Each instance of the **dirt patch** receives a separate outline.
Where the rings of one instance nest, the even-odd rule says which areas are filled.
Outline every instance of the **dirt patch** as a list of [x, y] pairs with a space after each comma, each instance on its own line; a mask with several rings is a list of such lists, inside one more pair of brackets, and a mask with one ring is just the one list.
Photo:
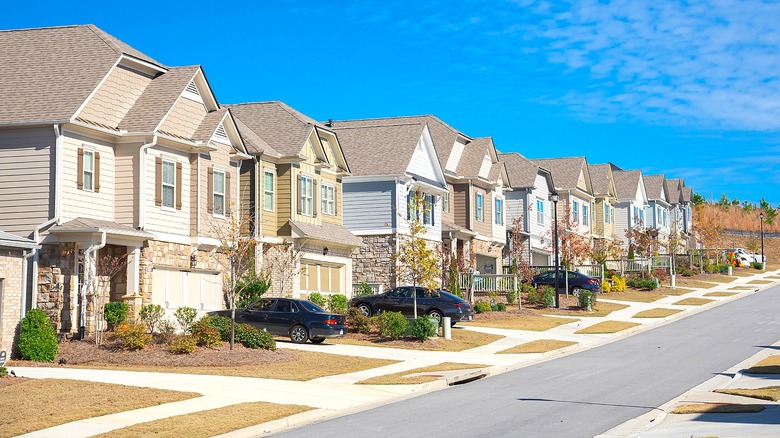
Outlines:
[[1, 378], [0, 379], [0, 390], [4, 388], [9, 387], [16, 384], [19, 384], [31, 379], [23, 377], [18, 377], [9, 376]]

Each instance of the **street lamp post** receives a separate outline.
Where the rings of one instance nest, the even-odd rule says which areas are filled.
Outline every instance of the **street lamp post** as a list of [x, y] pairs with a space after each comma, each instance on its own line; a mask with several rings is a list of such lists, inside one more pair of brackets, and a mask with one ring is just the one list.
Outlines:
[[555, 255], [555, 278], [554, 282], [555, 292], [555, 308], [560, 308], [559, 295], [559, 253], [558, 230], [558, 226], [557, 203], [559, 199], [559, 196], [557, 192], [553, 192], [550, 196], [550, 200], [552, 201], [554, 205], [553, 209], [554, 217], [554, 239], [555, 243], [554, 247]]
[[762, 270], [765, 270], [766, 268], [765, 258], [764, 253], [764, 245], [763, 224], [764, 214], [762, 211], [759, 216], [760, 216], [760, 228], [761, 244], [762, 266]]

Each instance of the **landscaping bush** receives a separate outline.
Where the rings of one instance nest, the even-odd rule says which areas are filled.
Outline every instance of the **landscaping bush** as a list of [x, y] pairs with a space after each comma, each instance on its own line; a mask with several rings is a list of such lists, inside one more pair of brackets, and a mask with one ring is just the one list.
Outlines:
[[334, 294], [329, 296], [328, 300], [328, 304], [331, 312], [340, 313], [346, 313], [348, 305], [348, 300], [346, 296], [342, 294]]
[[[212, 317], [205, 316], [195, 323], [192, 328], [192, 335], [196, 340], [197, 345], [203, 347], [216, 347], [221, 344], [222, 340], [220, 331], [211, 324]], [[229, 324], [228, 326], [228, 338], [229, 336]]]
[[657, 278], [659, 281], [663, 283], [669, 281], [669, 275], [667, 270], [663, 268], [655, 268], [653, 272], [653, 277]]
[[545, 286], [542, 290], [541, 299], [541, 304], [547, 307], [553, 307], [555, 304], [555, 289], [549, 286]]
[[627, 286], [626, 282], [626, 278], [618, 275], [613, 275], [612, 278], [612, 291], [619, 292], [625, 291]]
[[489, 303], [484, 301], [477, 301], [473, 307], [473, 308], [476, 313], [483, 313], [487, 312], [492, 311], [492, 309]]
[[379, 333], [380, 337], [388, 337], [392, 339], [398, 339], [402, 337], [408, 327], [408, 322], [401, 312], [384, 312], [379, 315], [377, 320], [378, 322]]
[[612, 286], [610, 282], [605, 279], [606, 280], [602, 280], [601, 285], [601, 290], [603, 293], [607, 293], [611, 292], [611, 290]]
[[206, 316], [199, 321], [200, 322], [206, 321], [203, 324], [207, 324], [213, 328], [219, 333], [221, 340], [226, 342], [230, 340], [231, 326], [232, 321], [231, 318], [224, 316]]
[[541, 298], [536, 288], [532, 288], [528, 290], [527, 298], [529, 304], [535, 306], [541, 304]]
[[317, 292], [314, 292], [309, 294], [308, 299], [309, 301], [318, 306], [322, 308], [326, 308], [326, 301], [322, 294], [321, 294]]
[[588, 311], [592, 310], [593, 303], [592, 300], [593, 294], [589, 291], [584, 289], [579, 291], [578, 299], [579, 301], [579, 307]]
[[174, 316], [178, 323], [184, 334], [190, 334], [192, 326], [197, 318], [197, 310], [193, 308], [185, 306], [180, 307], [174, 312]]
[[423, 341], [437, 335], [438, 330], [438, 326], [434, 320], [427, 316], [421, 316], [412, 320], [409, 327], [412, 336], [416, 339]]
[[6, 367], [2, 366], [0, 366], [0, 378], [3, 378], [7, 376], [8, 375], [8, 371]]
[[714, 274], [720, 272], [720, 266], [716, 264], [709, 264], [704, 266], [704, 271], [709, 274]]
[[374, 291], [370, 284], [364, 282], [360, 282], [353, 290], [353, 297], [363, 296], [367, 296], [374, 295]]
[[159, 331], [156, 337], [156, 341], [163, 343], [168, 343], [175, 336], [176, 332], [176, 325], [169, 318], [165, 318], [160, 321]]
[[260, 299], [265, 292], [271, 287], [271, 280], [270, 273], [260, 272], [262, 273], [250, 273], [245, 275], [240, 278], [237, 284], [238, 296], [236, 302], [236, 308], [243, 308]]
[[357, 333], [368, 334], [370, 331], [370, 322], [369, 318], [364, 315], [361, 311], [354, 307], [349, 309], [348, 308], [346, 323], [350, 330]]
[[496, 306], [496, 311], [498, 311], [502, 312], [507, 310], [507, 308], [506, 304], [502, 303], [497, 303]]
[[111, 327], [113, 327], [126, 321], [129, 311], [129, 305], [124, 302], [109, 302], [104, 305], [104, 317], [107, 324]]
[[751, 262], [751, 267], [758, 270], [763, 270], [763, 263], [759, 262]]
[[58, 352], [58, 347], [55, 329], [47, 315], [40, 309], [34, 308], [27, 312], [21, 323], [21, 329], [18, 342], [19, 352], [22, 359], [40, 362], [54, 362]]
[[193, 353], [196, 349], [197, 345], [197, 341], [195, 337], [191, 335], [184, 335], [172, 340], [168, 345], [168, 349], [170, 353], [177, 354], [189, 354]]
[[628, 280], [627, 285], [631, 287], [636, 289], [647, 290], [652, 290], [657, 288], [658, 284], [655, 279], [647, 277], [638, 276]]
[[259, 330], [248, 324], [236, 324], [235, 329], [235, 338], [245, 347], [253, 349], [263, 349], [275, 351], [276, 347], [275, 341], [269, 333]]
[[164, 309], [159, 304], [150, 304], [142, 307], [140, 311], [140, 318], [147, 326], [150, 333], [154, 334], [158, 332], [162, 321], [165, 315]]
[[507, 296], [506, 296], [508, 305], [509, 304], [513, 304], [516, 302], [518, 295], [518, 291], [516, 290], [511, 290], [507, 292]]
[[696, 275], [696, 272], [689, 268], [683, 266], [679, 266], [677, 269], [677, 273], [684, 277], [692, 277]]
[[143, 324], [120, 324], [115, 329], [114, 333], [120, 347], [127, 350], [142, 350], [151, 341], [152, 337], [151, 335], [147, 333], [146, 328]]

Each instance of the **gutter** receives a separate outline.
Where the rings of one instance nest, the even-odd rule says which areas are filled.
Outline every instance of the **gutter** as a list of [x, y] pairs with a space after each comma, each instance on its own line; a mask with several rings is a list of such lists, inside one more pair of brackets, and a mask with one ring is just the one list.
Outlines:
[[145, 197], [146, 189], [146, 153], [147, 149], [156, 146], [158, 141], [158, 135], [154, 134], [153, 138], [151, 143], [147, 143], [141, 146], [139, 150], [139, 167], [140, 171], [139, 174], [139, 218], [138, 229], [144, 231], [145, 231], [145, 221], [146, 201]]
[[[38, 248], [33, 248], [28, 252], [23, 250], [22, 267], [22, 289], [21, 304], [20, 319], [24, 318], [26, 314], [27, 301], [28, 273], [28, 259], [32, 256], [38, 252]], [[34, 290], [32, 296], [36, 296], [35, 291]]]
[[[92, 266], [85, 266], [85, 280], [80, 292], [80, 314], [79, 337], [82, 341], [85, 335], [86, 313], [86, 309], [87, 305], [86, 300], [86, 292], [90, 284], [94, 281], [96, 281], [97, 273], [97, 261], [95, 257], [94, 266], [95, 270], [94, 277], [90, 276], [88, 271], [92, 269]], [[102, 232], [100, 244], [89, 246], [84, 253], [84, 263], [90, 263], [90, 254], [94, 254], [96, 255], [99, 250], [106, 246], [106, 232]], [[100, 310], [98, 309], [93, 309], [94, 313]]]

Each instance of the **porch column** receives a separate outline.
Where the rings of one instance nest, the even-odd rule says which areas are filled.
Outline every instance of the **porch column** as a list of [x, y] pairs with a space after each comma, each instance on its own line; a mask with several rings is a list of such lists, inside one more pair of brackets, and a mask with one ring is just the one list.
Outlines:
[[140, 247], [127, 247], [127, 254], [128, 261], [127, 266], [127, 288], [126, 295], [139, 295], [140, 291]]

